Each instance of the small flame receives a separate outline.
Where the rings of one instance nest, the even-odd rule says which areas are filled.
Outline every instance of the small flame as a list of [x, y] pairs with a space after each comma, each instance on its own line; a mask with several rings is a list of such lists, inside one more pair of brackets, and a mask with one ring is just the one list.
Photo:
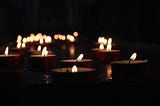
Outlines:
[[75, 37], [78, 37], [78, 32], [75, 31], [73, 34]]
[[41, 38], [39, 42], [41, 44], [43, 44], [44, 40], [43, 42], [43, 38]]
[[112, 42], [112, 38], [109, 38], [108, 40], [108, 44], [111, 44]]
[[108, 43], [110, 44], [107, 44], [107, 48], [106, 49], [107, 51], [111, 51], [112, 47], [112, 44]]
[[21, 46], [21, 42], [18, 42], [17, 45], [18, 50]]
[[42, 56], [47, 56], [48, 54], [48, 52], [47, 47], [44, 47], [42, 51]]
[[22, 48], [25, 48], [26, 46], [26, 44], [24, 43], [22, 43]]
[[130, 60], [135, 60], [137, 55], [137, 53], [133, 53], [130, 58]]
[[41, 46], [39, 45], [37, 49], [37, 51], [41, 51]]
[[10, 47], [6, 47], [5, 51], [5, 55], [8, 56], [9, 48]]
[[102, 44], [100, 44], [99, 49], [102, 50], [104, 49], [104, 45]]
[[83, 57], [83, 54], [80, 54], [77, 59], [77, 61], [81, 61]]
[[76, 65], [75, 64], [72, 68], [72, 72], [77, 72], [78, 70]]

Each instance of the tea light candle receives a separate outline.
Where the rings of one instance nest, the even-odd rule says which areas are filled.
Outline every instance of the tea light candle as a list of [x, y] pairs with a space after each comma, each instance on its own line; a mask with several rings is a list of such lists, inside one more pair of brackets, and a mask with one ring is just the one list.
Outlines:
[[129, 60], [120, 60], [111, 62], [112, 66], [112, 79], [115, 80], [127, 80], [125, 81], [130, 80], [145, 80], [147, 76], [147, 64], [148, 60], [135, 60], [136, 56], [136, 53], [132, 54], [132, 55]]
[[93, 66], [93, 60], [91, 59], [83, 59], [83, 56], [85, 55], [82, 54], [81, 53], [77, 59], [69, 59], [61, 60], [61, 67], [70, 67], [74, 65], [81, 67], [85, 67], [92, 68]]
[[92, 51], [92, 56], [94, 60], [97, 60], [101, 62], [110, 62], [116, 60], [120, 59], [119, 58], [120, 52], [120, 50], [112, 50], [112, 39], [110, 38], [109, 37], [108, 42], [106, 47], [105, 49], [104, 44], [100, 44], [99, 48], [94, 48], [90, 51]]
[[18, 54], [9, 54], [9, 47], [6, 47], [5, 52], [5, 53], [0, 55], [0, 67], [11, 68], [16, 68], [16, 67], [20, 66], [20, 55]]
[[[42, 49], [44, 48], [48, 48], [46, 47], [41, 48], [43, 47], [41, 46], [40, 44], [37, 48], [37, 50], [31, 50], [29, 51], [31, 55], [38, 55], [42, 54]], [[54, 54], [54, 52], [50, 51], [48, 51], [48, 54]]]
[[94, 68], [90, 68], [78, 67], [78, 69], [76, 65], [72, 66], [74, 67], [60, 68], [56, 69], [52, 69], [51, 72], [53, 73], [53, 77], [54, 81], [60, 81], [64, 82], [65, 81], [73, 82], [86, 81], [84, 82], [89, 81], [96, 81], [97, 79], [96, 69]]
[[48, 54], [48, 52], [45, 47], [42, 51], [42, 52], [41, 56], [40, 54], [34, 55], [30, 55], [31, 68], [33, 69], [37, 69], [42, 70], [54, 68], [56, 67], [56, 55], [54, 54]]

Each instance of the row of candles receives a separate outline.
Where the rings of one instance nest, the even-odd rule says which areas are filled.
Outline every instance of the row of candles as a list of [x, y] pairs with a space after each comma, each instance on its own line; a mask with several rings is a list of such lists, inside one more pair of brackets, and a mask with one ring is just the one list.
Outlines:
[[[52, 43], [52, 37], [50, 36], [43, 35], [39, 33], [36, 36], [33, 34], [30, 35], [30, 37], [25, 37], [23, 38], [19, 35], [17, 38], [17, 49], [24, 48], [26, 48], [26, 45], [24, 45], [28, 42], [31, 44], [29, 45], [33, 44], [34, 41], [39, 42], [39, 47], [38, 45], [37, 51], [40, 51], [41, 54], [38, 54], [30, 55], [31, 65], [32, 68], [36, 67], [37, 68], [38, 67], [43, 69], [44, 68], [53, 69], [52, 72], [60, 73], [73, 72], [71, 73], [80, 72], [90, 72], [95, 71], [95, 69], [93, 67], [93, 63], [92, 59], [83, 59], [83, 54], [81, 54], [75, 59], [61, 60], [62, 66], [64, 66], [64, 68], [61, 68], [57, 70], [55, 60], [56, 56], [54, 53], [50, 54], [47, 53], [49, 53], [46, 46], [43, 47], [43, 50], [41, 46], [43, 44], [42, 41], [42, 40], [46, 42], [44, 43]], [[128, 75], [132, 74], [130, 77], [136, 73], [142, 72], [142, 74], [145, 74], [146, 68], [147, 60], [135, 60], [137, 55], [136, 53], [133, 53], [129, 59], [127, 60], [119, 60], [119, 58], [120, 50], [112, 50], [112, 38], [108, 38], [108, 40], [103, 37], [99, 37], [98, 40], [99, 48], [93, 48], [92, 50], [93, 60], [100, 62], [106, 62], [110, 64], [112, 64], [112, 77], [117, 78], [128, 78]], [[18, 67], [18, 64], [20, 58], [20, 54], [8, 54], [9, 52], [9, 47], [6, 47], [4, 54], [5, 55], [0, 55], [0, 59], [5, 58], [8, 60], [6, 63], [10, 67], [12, 68], [15, 61], [18, 63], [15, 66]], [[73, 38], [78, 36], [78, 32], [74, 32], [74, 36], [70, 35], [67, 35], [66, 39], [70, 39], [70, 41], [73, 41]], [[64, 35], [58, 34], [59, 35], [54, 35], [54, 39], [60, 39], [65, 38]], [[72, 68], [65, 68], [66, 67], [70, 67], [73, 66]], [[141, 70], [138, 72], [138, 70], [139, 69]], [[106, 44], [106, 49], [105, 47]], [[79, 68], [82, 67], [84, 68]], [[78, 69], [77, 67], [78, 65]]]

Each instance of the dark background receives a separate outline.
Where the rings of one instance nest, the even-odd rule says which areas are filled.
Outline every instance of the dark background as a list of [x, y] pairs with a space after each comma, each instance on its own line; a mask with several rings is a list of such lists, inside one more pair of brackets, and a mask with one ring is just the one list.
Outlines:
[[124, 0], [0, 0], [0, 38], [1, 42], [15, 40], [18, 34], [20, 34], [23, 36], [27, 36], [31, 33], [36, 33], [40, 32], [44, 34], [48, 34], [52, 35], [56, 33], [62, 33], [64, 34], [71, 33], [74, 31], [78, 31], [81, 36], [88, 37], [95, 39], [102, 34], [107, 36], [111, 36], [116, 39], [121, 40], [133, 41], [148, 42], [153, 42], [160, 43], [159, 36], [160, 32], [159, 28], [160, 24], [160, 11], [158, 1], [152, 0], [128, 0], [130, 1]]

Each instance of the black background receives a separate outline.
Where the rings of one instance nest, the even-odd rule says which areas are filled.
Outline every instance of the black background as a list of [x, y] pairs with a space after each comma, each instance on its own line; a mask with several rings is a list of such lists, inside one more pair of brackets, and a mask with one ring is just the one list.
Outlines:
[[51, 0], [2, 0], [0, 4], [0, 37], [1, 41], [9, 41], [14, 39], [19, 34], [24, 36], [28, 36], [31, 32], [36, 33], [40, 32], [44, 34], [49, 34], [51, 35], [57, 33], [62, 33], [64, 34], [71, 33], [74, 31], [78, 31], [81, 36], [96, 38], [101, 35], [111, 36], [116, 38], [120, 40], [125, 40], [151, 42], [149, 41], [155, 42], [159, 42], [159, 36], [160, 32], [159, 28], [160, 22], [160, 11], [158, 1], [152, 0], [128, 0], [130, 1], [124, 0]]

